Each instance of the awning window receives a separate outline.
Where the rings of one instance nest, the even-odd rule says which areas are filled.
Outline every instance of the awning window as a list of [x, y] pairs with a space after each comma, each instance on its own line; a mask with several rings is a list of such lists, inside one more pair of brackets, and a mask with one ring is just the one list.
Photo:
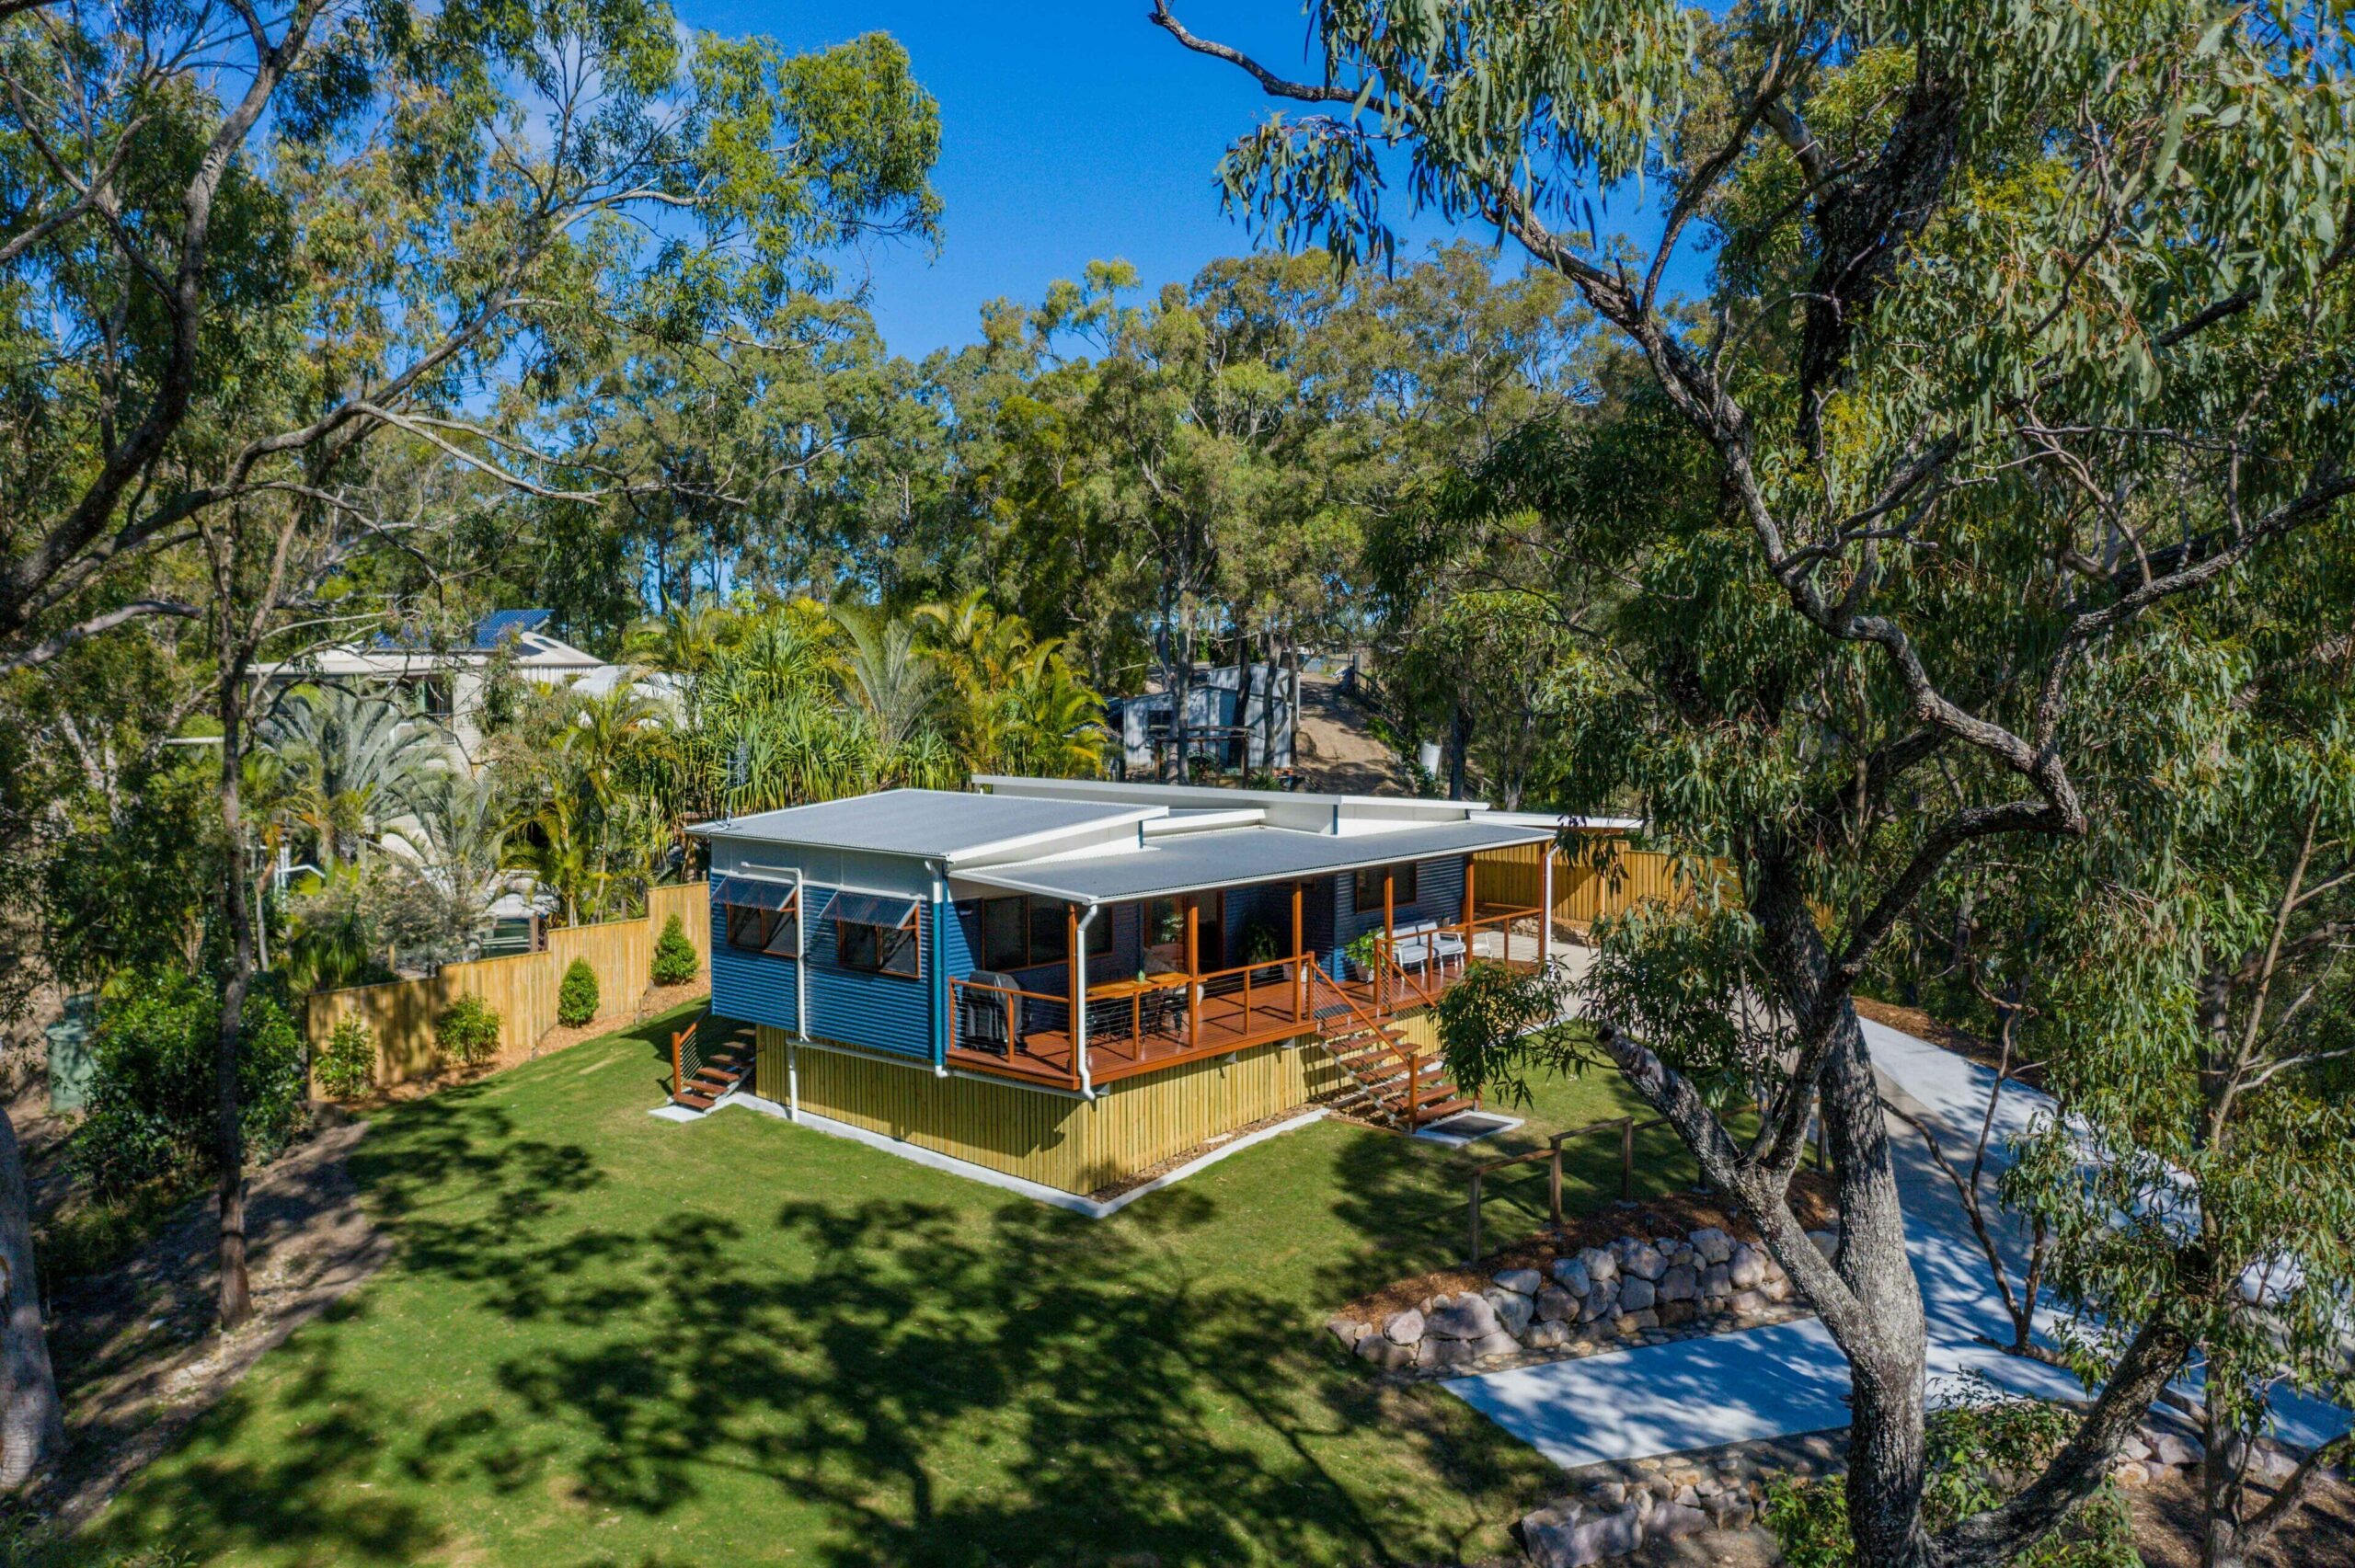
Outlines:
[[921, 939], [915, 901], [902, 898], [838, 892], [826, 910], [835, 931], [837, 963], [844, 968], [913, 979], [921, 973]]
[[900, 897], [842, 892], [835, 895], [826, 912], [834, 922], [873, 926], [888, 930], [913, 930], [916, 924], [918, 906], [914, 900]]

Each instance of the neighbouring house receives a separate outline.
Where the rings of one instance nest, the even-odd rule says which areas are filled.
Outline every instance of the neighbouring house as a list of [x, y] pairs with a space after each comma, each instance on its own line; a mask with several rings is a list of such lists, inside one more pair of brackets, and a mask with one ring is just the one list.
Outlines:
[[[1189, 680], [1187, 750], [1190, 759], [1207, 759], [1221, 769], [1248, 773], [1286, 772], [1294, 766], [1297, 678], [1291, 670], [1263, 663], [1245, 667], [1223, 666], [1196, 670]], [[1155, 777], [1177, 742], [1173, 728], [1174, 693], [1155, 689], [1137, 695], [1111, 699], [1106, 704], [1108, 727], [1120, 738], [1119, 761], [1123, 777], [1148, 780]]]
[[655, 696], [667, 690], [667, 677], [615, 665], [557, 639], [545, 630], [555, 612], [546, 609], [497, 611], [483, 616], [465, 641], [446, 647], [412, 644], [381, 634], [369, 640], [326, 648], [297, 659], [258, 665], [255, 676], [267, 684], [333, 683], [360, 692], [395, 696], [445, 726], [466, 758], [477, 758], [482, 735], [480, 720], [493, 664], [503, 656], [517, 677], [542, 685], [569, 687], [600, 696], [626, 678]]
[[[754, 1093], [765, 1098], [1069, 1192], [1095, 1192], [1217, 1139], [1320, 1100], [1412, 1130], [1469, 1110], [1440, 1070], [1426, 1010], [1476, 961], [1545, 966], [1552, 889], [1517, 879], [1527, 906], [1496, 903], [1481, 892], [1482, 858], [1551, 841], [1554, 824], [1494, 818], [1479, 803], [984, 776], [975, 793], [899, 790], [698, 825], [711, 856], [712, 1016], [721, 1035], [752, 1025]], [[681, 1076], [681, 1102], [698, 1110], [712, 1102]]]

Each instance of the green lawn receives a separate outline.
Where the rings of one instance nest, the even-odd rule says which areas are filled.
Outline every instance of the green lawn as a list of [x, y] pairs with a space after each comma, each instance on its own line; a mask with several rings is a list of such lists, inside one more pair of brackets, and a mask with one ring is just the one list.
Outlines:
[[[1258, 1145], [1105, 1221], [1089, 1221], [739, 1109], [686, 1126], [658, 1121], [665, 1020], [381, 1115], [356, 1169], [372, 1210], [399, 1243], [396, 1262], [339, 1308], [270, 1354], [178, 1449], [139, 1477], [85, 1537], [93, 1555], [164, 1544], [206, 1562], [594, 1564], [1458, 1562], [1508, 1553], [1505, 1527], [1547, 1489], [1547, 1466], [1437, 1390], [1378, 1391], [1317, 1332], [1327, 1307], [1390, 1278], [1452, 1262], [1463, 1243], [1462, 1156], [1331, 1123]], [[1534, 1113], [1551, 1126], [1617, 1113], [1617, 1085], [1597, 1077], [1548, 1087]]]

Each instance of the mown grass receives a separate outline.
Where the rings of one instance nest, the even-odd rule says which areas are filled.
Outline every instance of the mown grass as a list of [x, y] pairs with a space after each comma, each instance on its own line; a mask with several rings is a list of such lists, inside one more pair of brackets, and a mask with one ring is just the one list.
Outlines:
[[[684, 1126], [656, 1120], [666, 1019], [488, 1079], [381, 1113], [354, 1167], [372, 1213], [397, 1242], [396, 1260], [337, 1310], [267, 1356], [178, 1448], [140, 1476], [75, 1545], [92, 1557], [167, 1545], [203, 1562], [274, 1564], [483, 1563], [508, 1565], [1212, 1563], [1480, 1562], [1511, 1552], [1505, 1527], [1547, 1489], [1548, 1466], [1437, 1388], [1379, 1391], [1318, 1332], [1327, 1308], [1389, 1279], [1451, 1262], [1463, 1246], [1463, 1156], [1329, 1122], [1254, 1148], [1096, 1223], [741, 1110]], [[1598, 1077], [1547, 1087], [1534, 1108], [1540, 1125], [1568, 1125], [1625, 1107], [1616, 1084]], [[1616, 1191], [1610, 1161], [1588, 1195]]]

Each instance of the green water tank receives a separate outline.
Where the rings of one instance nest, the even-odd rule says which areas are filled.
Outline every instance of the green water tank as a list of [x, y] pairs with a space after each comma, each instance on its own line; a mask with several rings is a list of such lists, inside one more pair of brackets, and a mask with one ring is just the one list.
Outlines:
[[96, 1021], [96, 992], [86, 992], [67, 998], [62, 1017], [45, 1028], [50, 1108], [53, 1114], [79, 1110], [85, 1104], [95, 1071]]

